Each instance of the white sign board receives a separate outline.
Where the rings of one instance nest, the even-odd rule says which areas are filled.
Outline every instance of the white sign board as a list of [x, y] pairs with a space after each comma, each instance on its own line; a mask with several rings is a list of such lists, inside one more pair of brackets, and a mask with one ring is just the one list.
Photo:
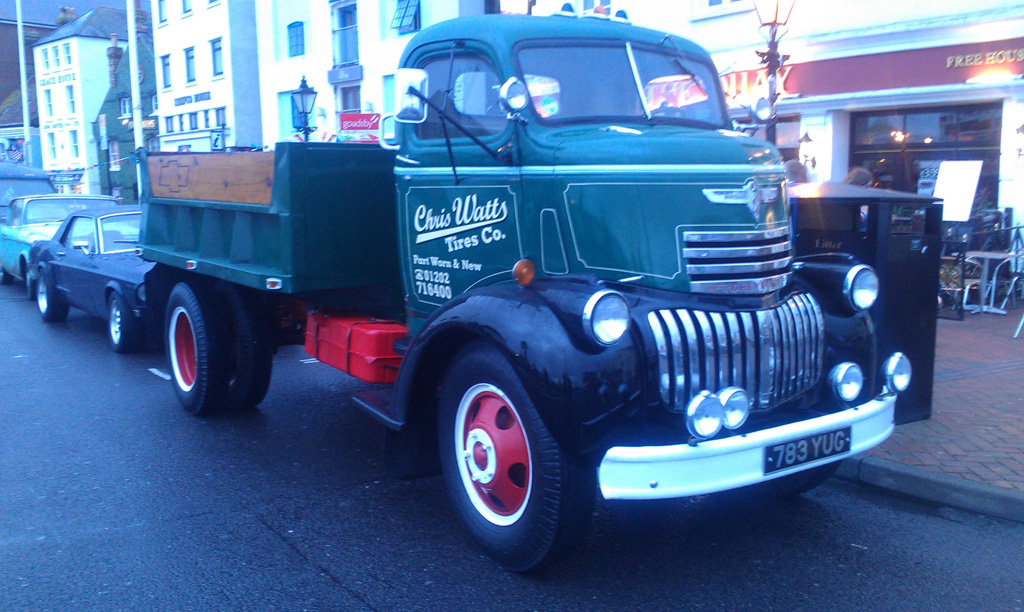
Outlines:
[[969, 221], [982, 166], [982, 161], [943, 161], [940, 165], [933, 193], [934, 197], [943, 199], [943, 221], [964, 222]]

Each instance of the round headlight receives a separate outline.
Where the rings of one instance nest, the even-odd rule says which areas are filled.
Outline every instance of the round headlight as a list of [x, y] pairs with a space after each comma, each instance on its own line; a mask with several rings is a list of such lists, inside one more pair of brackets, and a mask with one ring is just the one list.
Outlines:
[[721, 429], [724, 420], [723, 405], [718, 397], [705, 390], [701, 392], [689, 402], [686, 412], [686, 422], [688, 431], [695, 437], [705, 439], [713, 438]]
[[584, 308], [583, 316], [584, 324], [588, 328], [595, 339], [602, 344], [611, 345], [618, 341], [628, 329], [630, 320], [629, 315], [629, 308], [623, 296], [615, 292], [609, 291], [601, 291], [591, 296]]
[[750, 402], [746, 393], [743, 389], [736, 387], [729, 387], [719, 392], [718, 396], [722, 405], [724, 414], [723, 419], [723, 426], [729, 429], [735, 429], [741, 426], [746, 420], [749, 414], [750, 408]]
[[145, 287], [144, 283], [138, 285], [136, 289], [136, 294], [137, 300], [141, 303], [145, 303], [146, 299], [146, 294]]
[[857, 310], [866, 310], [874, 304], [878, 296], [879, 286], [879, 279], [871, 267], [864, 265], [858, 265], [851, 268], [844, 280], [844, 293], [850, 305]]
[[886, 361], [884, 365], [884, 372], [887, 389], [891, 392], [902, 392], [908, 388], [911, 380], [912, 370], [910, 361], [903, 353], [897, 352], [890, 356]]
[[830, 374], [830, 381], [836, 397], [846, 402], [851, 402], [859, 395], [863, 387], [863, 374], [859, 366], [853, 363], [847, 362], [838, 365], [833, 368]]

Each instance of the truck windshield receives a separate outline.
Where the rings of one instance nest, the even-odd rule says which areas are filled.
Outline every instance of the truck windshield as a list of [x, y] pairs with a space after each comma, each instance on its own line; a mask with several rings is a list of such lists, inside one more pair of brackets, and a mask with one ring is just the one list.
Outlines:
[[560, 45], [523, 47], [518, 53], [519, 66], [531, 97], [534, 110], [542, 121], [560, 123], [605, 122], [639, 122], [672, 123], [715, 129], [729, 127], [716, 74], [711, 65], [680, 56], [673, 50], [618, 42], [612, 43], [596, 43], [572, 46]]

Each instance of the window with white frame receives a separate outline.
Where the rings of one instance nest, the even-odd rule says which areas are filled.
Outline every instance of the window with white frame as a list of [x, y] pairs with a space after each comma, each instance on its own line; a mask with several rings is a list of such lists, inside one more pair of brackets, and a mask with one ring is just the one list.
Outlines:
[[213, 76], [218, 76], [223, 74], [223, 63], [222, 40], [221, 38], [217, 38], [210, 41], [211, 49], [211, 56], [212, 72]]
[[77, 159], [80, 155], [79, 144], [79, 134], [77, 129], [69, 131], [69, 136], [71, 155], [72, 157]]
[[49, 88], [43, 91], [44, 97], [44, 104], [46, 109], [46, 113], [48, 117], [53, 117], [54, 115], [52, 97], [52, 92]]
[[41, 49], [41, 56], [44, 68], [44, 69], [48, 70], [50, 67], [49, 53], [48, 49]]
[[76, 103], [74, 93], [74, 85], [68, 85], [65, 87], [66, 93], [67, 104], [68, 114], [76, 114]]
[[165, 133], [174, 133], [174, 120], [173, 116], [169, 116], [165, 118]]
[[55, 160], [57, 156], [56, 141], [55, 135], [52, 131], [47, 134], [47, 143], [51, 160]]
[[161, 23], [166, 23], [167, 19], [166, 12], [166, 0], [157, 0], [157, 9], [158, 21]]
[[170, 55], [163, 55], [161, 58], [161, 69], [163, 84], [163, 88], [167, 89], [171, 87], [171, 78]]
[[112, 171], [118, 171], [121, 169], [119, 143], [117, 140], [109, 140], [109, 169]]
[[751, 0], [691, 0], [692, 4], [691, 19], [695, 20], [714, 17], [742, 12], [748, 10], [753, 10], [753, 5]]
[[289, 57], [297, 57], [305, 54], [304, 33], [303, 22], [291, 22], [287, 27], [288, 43]]
[[354, 3], [340, 4], [333, 7], [333, 30], [334, 62], [336, 66], [358, 63], [359, 59], [358, 46], [357, 11], [357, 7]]
[[337, 86], [335, 89], [335, 105], [337, 113], [359, 113], [361, 110], [361, 94], [359, 86]]
[[192, 4], [191, 0], [182, 0], [182, 10], [183, 16], [192, 12]]
[[71, 47], [70, 43], [64, 43], [63, 45], [64, 57], [65, 63], [70, 66], [72, 62]]
[[397, 30], [400, 34], [404, 34], [418, 31], [421, 27], [420, 20], [420, 0], [398, 0], [395, 13], [389, 28]]
[[151, 98], [151, 108], [152, 110], [151, 115], [155, 115], [157, 110], [158, 110], [158, 96], [154, 94]]
[[56, 68], [61, 66], [61, 58], [60, 60], [59, 50], [58, 46], [55, 45], [51, 47], [51, 52], [53, 59], [54, 63], [54, 67]]
[[194, 51], [194, 47], [191, 47], [184, 49], [185, 61], [185, 69], [186, 83], [194, 83], [196, 79], [195, 70]]
[[132, 114], [131, 102], [130, 98], [126, 97], [119, 97], [119, 109], [121, 117], [126, 117]]
[[215, 109], [216, 119], [216, 126], [221, 127], [226, 126], [226, 110], [225, 106], [220, 108]]

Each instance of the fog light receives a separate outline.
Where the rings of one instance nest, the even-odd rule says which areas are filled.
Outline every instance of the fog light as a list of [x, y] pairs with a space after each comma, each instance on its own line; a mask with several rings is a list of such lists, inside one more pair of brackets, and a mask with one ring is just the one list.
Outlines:
[[594, 339], [604, 345], [611, 345], [618, 341], [626, 332], [629, 326], [629, 308], [623, 296], [613, 291], [600, 291], [591, 296], [584, 308], [583, 316], [584, 326], [588, 328]]
[[871, 267], [864, 265], [858, 265], [851, 268], [844, 279], [844, 293], [849, 304], [856, 310], [866, 310], [874, 304], [878, 296], [879, 286], [879, 279]]
[[857, 398], [863, 387], [863, 374], [859, 366], [853, 363], [847, 362], [838, 365], [833, 368], [830, 374], [830, 381], [832, 385], [833, 391], [836, 397], [846, 402], [850, 402]]
[[735, 429], [741, 426], [746, 420], [749, 414], [750, 408], [750, 403], [749, 398], [743, 389], [736, 387], [729, 387], [719, 392], [718, 396], [723, 408], [723, 426], [729, 429]]
[[894, 393], [905, 391], [909, 386], [912, 375], [912, 368], [909, 360], [902, 352], [896, 352], [886, 360], [883, 370], [888, 391]]
[[705, 390], [701, 392], [689, 402], [686, 412], [686, 420], [688, 431], [695, 437], [705, 439], [713, 438], [721, 429], [724, 415], [723, 405], [717, 396]]

